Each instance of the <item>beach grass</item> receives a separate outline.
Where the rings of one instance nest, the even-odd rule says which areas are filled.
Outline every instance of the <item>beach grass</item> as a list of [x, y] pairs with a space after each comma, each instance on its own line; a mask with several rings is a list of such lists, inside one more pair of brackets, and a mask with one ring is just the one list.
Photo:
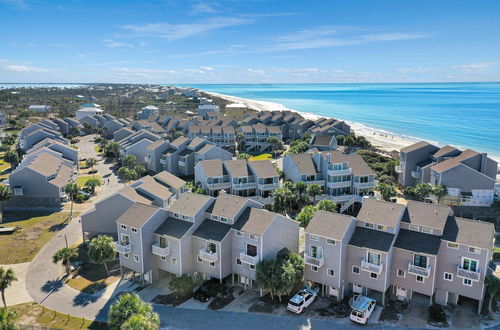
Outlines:
[[268, 153], [264, 153], [264, 154], [257, 155], [255, 156], [251, 156], [249, 159], [249, 161], [269, 160], [273, 159], [272, 158], [272, 155]]
[[[6, 227], [19, 227], [22, 228], [11, 234], [4, 234], [0, 236], [0, 264], [10, 264], [21, 263], [31, 261], [38, 252], [57, 232], [63, 228], [70, 213], [65, 212], [23, 211], [5, 211], [2, 225]], [[73, 212], [75, 218], [80, 212]]]
[[100, 175], [93, 175], [95, 176], [89, 175], [82, 175], [84, 176], [79, 176], [75, 181], [75, 182], [80, 188], [84, 187], [86, 181], [90, 179], [98, 179], [101, 183], [102, 185], [102, 179]]

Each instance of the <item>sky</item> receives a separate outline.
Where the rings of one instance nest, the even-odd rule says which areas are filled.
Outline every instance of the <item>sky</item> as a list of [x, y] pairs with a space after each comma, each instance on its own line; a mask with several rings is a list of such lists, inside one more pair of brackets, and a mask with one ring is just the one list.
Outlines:
[[0, 82], [135, 83], [187, 84], [216, 83], [315, 83], [500, 81], [500, 0], [463, 1], [459, 0], [286, 0], [224, 0], [102, 1], [80, 0], [0, 0]]

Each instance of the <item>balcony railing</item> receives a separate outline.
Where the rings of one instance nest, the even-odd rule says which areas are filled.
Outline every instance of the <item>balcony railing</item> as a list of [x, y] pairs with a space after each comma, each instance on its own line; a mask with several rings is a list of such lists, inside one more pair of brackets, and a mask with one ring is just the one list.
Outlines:
[[398, 173], [402, 173], [403, 171], [403, 169], [402, 165], [396, 165], [395, 168], [395, 172]]
[[161, 164], [165, 165], [167, 162], [168, 161], [164, 158], [161, 158], [160, 161]]
[[362, 182], [364, 183], [358, 182], [354, 182], [353, 185], [356, 188], [369, 188], [377, 186], [375, 181], [371, 181], [369, 182]]
[[127, 253], [131, 252], [131, 247], [130, 243], [127, 244], [122, 242], [116, 241], [115, 243], [114, 241], [115, 249], [118, 253], [124, 254], [128, 254]]
[[327, 182], [327, 187], [331, 188], [346, 187], [350, 187], [352, 182], [351, 180], [347, 180], [349, 181], [335, 182]]
[[308, 181], [302, 180], [302, 182], [306, 183], [308, 185], [316, 184], [322, 187], [325, 185], [325, 180], [314, 180]]
[[170, 253], [170, 248], [167, 246], [162, 248], [159, 243], [156, 243], [152, 245], [152, 253], [161, 257], [164, 257], [169, 255]]
[[258, 184], [258, 189], [261, 190], [270, 190], [279, 188], [279, 182], [272, 182], [274, 183], [264, 184]]
[[409, 262], [408, 267], [408, 273], [415, 275], [420, 276], [427, 278], [430, 276], [431, 268], [431, 266], [423, 267], [417, 266], [415, 265], [411, 262]]
[[256, 182], [250, 182], [246, 183], [233, 183], [233, 188], [236, 189], [241, 189], [256, 188], [257, 184]]
[[199, 250], [199, 254], [198, 255], [200, 258], [209, 262], [216, 262], [218, 259], [218, 253], [216, 252], [209, 251], [204, 248], [203, 248]]
[[329, 176], [330, 175], [350, 175], [352, 174], [352, 170], [351, 168], [338, 170], [334, 170], [333, 168], [329, 168], [327, 172]]
[[383, 264], [378, 265], [369, 262], [365, 259], [363, 259], [361, 263], [361, 269], [368, 272], [379, 274], [382, 272], [383, 268]]
[[178, 166], [183, 167], [185, 166], [185, 161], [178, 161]]
[[324, 256], [312, 256], [308, 254], [305, 253], [304, 256], [304, 260], [305, 264], [317, 267], [319, 268], [323, 266], [324, 264]]
[[228, 180], [227, 182], [215, 183], [207, 184], [208, 189], [227, 189], [231, 187], [231, 184]]
[[458, 264], [457, 267], [457, 276], [475, 281], [479, 281], [480, 277], [480, 270], [478, 269], [477, 271], [473, 271], [462, 268], [462, 265]]
[[420, 170], [412, 170], [411, 172], [411, 176], [416, 179], [418, 179], [421, 177], [421, 173]]
[[259, 259], [259, 255], [257, 254], [254, 256], [248, 255], [246, 251], [244, 249], [240, 254], [240, 261], [247, 264], [251, 265], [255, 265], [258, 263]]

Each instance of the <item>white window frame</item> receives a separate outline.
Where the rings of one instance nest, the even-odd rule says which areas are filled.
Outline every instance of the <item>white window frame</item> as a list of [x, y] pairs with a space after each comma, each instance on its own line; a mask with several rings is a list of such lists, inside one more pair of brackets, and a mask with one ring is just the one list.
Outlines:
[[[453, 281], [453, 275], [452, 273], [444, 272], [443, 275], [443, 279], [447, 281]], [[449, 277], [451, 278], [447, 278], [447, 275], [451, 276]]]
[[197, 259], [198, 264], [199, 263], [203, 263], [203, 260], [198, 254]]
[[217, 215], [211, 214], [211, 220], [218, 220], [219, 217]]
[[[420, 275], [416, 275], [416, 282], [423, 283], [425, 283], [425, 279], [424, 277]], [[421, 281], [418, 279], [421, 278]]]
[[373, 279], [377, 280], [378, 278], [378, 274], [376, 273], [371, 272], [369, 276], [371, 278], [369, 279]]
[[479, 272], [479, 268], [480, 264], [479, 260], [468, 257], [461, 257], [460, 267], [463, 267], [464, 261], [464, 259], [468, 259], [469, 260], [469, 264], [470, 266], [470, 261], [475, 261], [476, 263], [476, 272]]
[[326, 243], [330, 245], [336, 245], [336, 241], [332, 239], [326, 239]]
[[[454, 242], [447, 242], [447, 248], [454, 249], [456, 250], [459, 249], [459, 244]], [[452, 246], [450, 246], [450, 244], [452, 245], [456, 245], [456, 247]]]
[[182, 219], [181, 215], [178, 213], [174, 213], [174, 218], [181, 219]]
[[[397, 277], [404, 278], [406, 277], [406, 271], [405, 271], [401, 269], [397, 269]], [[402, 275], [400, 275], [400, 270], [402, 273]]]
[[249, 269], [250, 269], [254, 271], [256, 270], [256, 266], [251, 264], [249, 264]]
[[249, 234], [249, 238], [256, 241], [258, 240], [257, 236], [253, 234]]
[[365, 227], [370, 229], [374, 229], [374, 227], [375, 227], [373, 223], [365, 222]]
[[177, 264], [177, 259], [174, 257], [172, 257], [171, 260], [172, 264], [175, 264], [173, 265]]
[[387, 231], [388, 227], [384, 225], [377, 225], [377, 230], [383, 231]]
[[236, 231], [236, 235], [242, 237], [245, 235], [240, 231]]
[[235, 259], [236, 265], [237, 265], [241, 266], [242, 264], [240, 259], [238, 258]]
[[216, 263], [215, 262], [211, 262], [208, 264], [212, 267], [215, 267], [216, 265]]
[[[473, 286], [473, 282], [472, 280], [467, 278], [463, 278], [463, 285], [471, 287]], [[468, 282], [467, 281], [471, 283], [469, 284], [465, 283]]]
[[433, 229], [431, 227], [427, 227], [423, 226], [421, 228], [422, 233], [431, 234], [433, 233]]
[[[327, 268], [327, 276], [334, 277], [335, 277], [335, 270], [330, 268]], [[333, 274], [330, 274], [331, 271]]]
[[122, 229], [126, 230], [127, 228], [127, 226], [122, 224], [121, 225], [121, 229]]
[[127, 253], [123, 254], [124, 257], [128, 259], [129, 257], [129, 253]]
[[419, 225], [411, 224], [410, 223], [409, 228], [410, 230], [415, 231], [420, 231], [420, 227]]
[[471, 246], [468, 247], [468, 252], [471, 253], [475, 254], [479, 254], [481, 253], [481, 249]]
[[166, 260], [166, 256], [161, 256], [161, 260], [164, 261]]
[[[360, 272], [360, 268], [357, 266], [352, 266], [352, 273], [354, 274], [358, 274], [359, 276]], [[357, 272], [353, 271], [356, 269], [357, 269]]]
[[220, 218], [220, 222], [224, 223], [228, 223], [229, 220], [227, 219], [229, 218], [221, 217]]
[[140, 262], [139, 255], [135, 254], [134, 255], [134, 261], [138, 263]]
[[311, 241], [319, 241], [319, 237], [315, 235], [311, 235], [310, 233], [309, 237]]
[[309, 266], [311, 267], [311, 271], [316, 272], [318, 272], [319, 268], [315, 266], [311, 266], [313, 265]]
[[131, 226], [131, 230], [133, 233], [137, 233], [138, 232], [137, 228], [132, 228]]

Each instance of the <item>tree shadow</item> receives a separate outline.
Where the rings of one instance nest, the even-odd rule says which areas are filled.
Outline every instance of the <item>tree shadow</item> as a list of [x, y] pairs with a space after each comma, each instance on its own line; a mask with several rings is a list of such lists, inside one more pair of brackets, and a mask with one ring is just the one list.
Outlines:
[[43, 292], [45, 292], [50, 293], [59, 291], [62, 287], [64, 283], [64, 279], [67, 277], [63, 277], [55, 280], [50, 280], [45, 283], [41, 288]]
[[96, 302], [99, 298], [101, 296], [96, 294], [92, 295], [85, 293], [81, 292], [73, 298], [73, 306], [79, 306], [83, 307], [87, 306], [92, 303]]
[[59, 231], [65, 228], [68, 224], [67, 220], [66, 222], [61, 223], [53, 225], [50, 227], [49, 227], [48, 231], [53, 232]]

